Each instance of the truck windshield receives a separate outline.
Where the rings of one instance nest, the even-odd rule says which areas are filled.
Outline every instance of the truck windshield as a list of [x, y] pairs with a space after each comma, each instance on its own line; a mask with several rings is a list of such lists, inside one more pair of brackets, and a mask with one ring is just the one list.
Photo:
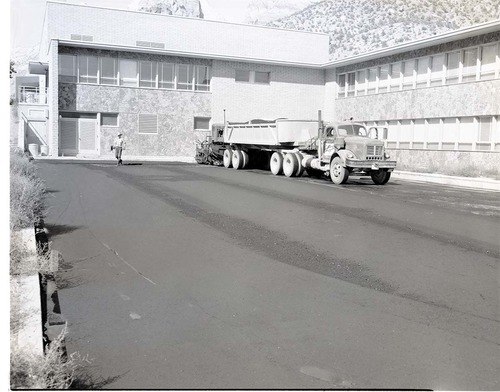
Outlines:
[[342, 124], [344, 125], [339, 125], [337, 128], [337, 132], [339, 136], [367, 136], [367, 134], [366, 130], [363, 125], [355, 124]]

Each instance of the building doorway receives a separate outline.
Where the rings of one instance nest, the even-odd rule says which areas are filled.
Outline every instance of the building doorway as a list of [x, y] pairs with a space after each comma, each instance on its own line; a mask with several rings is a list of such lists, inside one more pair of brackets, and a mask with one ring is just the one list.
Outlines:
[[64, 113], [60, 119], [60, 153], [64, 156], [99, 156], [99, 136], [97, 120], [97, 114], [79, 113]]

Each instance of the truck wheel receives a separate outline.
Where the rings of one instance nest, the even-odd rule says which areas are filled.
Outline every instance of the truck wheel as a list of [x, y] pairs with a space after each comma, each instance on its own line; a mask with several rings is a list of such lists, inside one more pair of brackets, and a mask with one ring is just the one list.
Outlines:
[[376, 171], [372, 171], [370, 174], [373, 181], [376, 185], [384, 185], [389, 181], [391, 174], [392, 173], [385, 170], [380, 170]]
[[274, 175], [278, 175], [282, 173], [283, 167], [283, 155], [279, 152], [275, 152], [271, 155], [270, 162], [270, 167], [271, 171]]
[[296, 175], [298, 168], [298, 162], [297, 158], [294, 153], [289, 153], [285, 155], [283, 163], [283, 172], [286, 177], [293, 177]]
[[248, 167], [249, 161], [249, 156], [247, 152], [245, 151], [241, 151], [241, 153], [243, 161], [242, 168], [244, 169]]
[[223, 163], [224, 167], [229, 168], [232, 166], [232, 150], [228, 149], [225, 149], [223, 155]]
[[295, 155], [297, 158], [298, 163], [298, 167], [296, 172], [296, 176], [301, 178], [304, 172], [305, 168], [302, 164], [302, 161], [303, 157], [301, 153], [295, 153]]
[[349, 171], [343, 166], [342, 161], [340, 157], [336, 156], [331, 162], [330, 167], [330, 176], [333, 183], [338, 185], [339, 184], [344, 184], [347, 180], [349, 176]]
[[234, 150], [232, 156], [232, 167], [237, 170], [242, 169], [243, 165], [243, 159], [242, 152], [239, 150]]

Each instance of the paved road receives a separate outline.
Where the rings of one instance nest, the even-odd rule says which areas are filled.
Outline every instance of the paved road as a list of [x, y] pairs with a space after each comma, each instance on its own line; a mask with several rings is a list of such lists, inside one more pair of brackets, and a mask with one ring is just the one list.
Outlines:
[[187, 164], [148, 164], [117, 167], [106, 164], [63, 164], [39, 162], [40, 171], [49, 191], [47, 225], [53, 247], [65, 256], [59, 275], [61, 309], [69, 325], [67, 340], [68, 350], [88, 354], [94, 361], [79, 375], [78, 388], [146, 389], [268, 389], [365, 388], [500, 389], [499, 321], [500, 199], [498, 193], [394, 181], [380, 188], [367, 180], [353, 179], [345, 186], [336, 186], [322, 179], [273, 177], [270, 173], [256, 170], [245, 171]]

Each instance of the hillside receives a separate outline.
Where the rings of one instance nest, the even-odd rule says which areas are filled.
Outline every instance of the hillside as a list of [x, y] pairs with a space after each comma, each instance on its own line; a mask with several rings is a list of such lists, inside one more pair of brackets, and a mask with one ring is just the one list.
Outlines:
[[313, 3], [317, 3], [321, 0], [250, 0], [245, 10], [245, 23], [252, 24], [266, 24], [278, 19], [291, 15], [294, 13], [302, 10]]
[[267, 24], [274, 27], [328, 33], [330, 37], [330, 55], [332, 60], [343, 58], [369, 51], [446, 32], [452, 30], [500, 18], [500, 3], [496, 0], [482, 0], [478, 1], [462, 0], [327, 0], [311, 5], [303, 10]]
[[139, 11], [186, 17], [196, 17], [203, 18], [203, 14], [199, 0], [139, 0], [135, 6], [135, 8]]

